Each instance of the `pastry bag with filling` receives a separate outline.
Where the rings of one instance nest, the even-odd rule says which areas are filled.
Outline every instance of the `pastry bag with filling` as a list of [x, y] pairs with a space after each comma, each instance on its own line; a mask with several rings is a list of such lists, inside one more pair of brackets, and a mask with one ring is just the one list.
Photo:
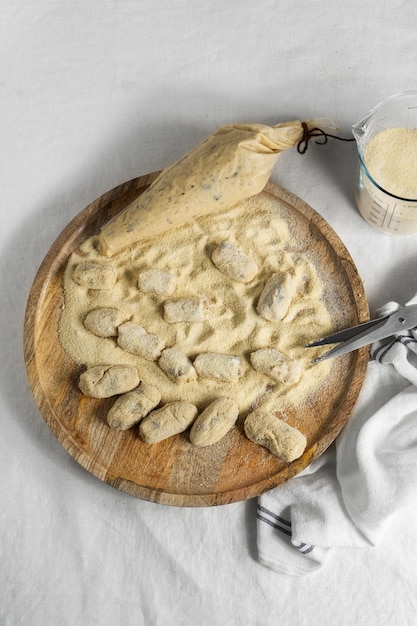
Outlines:
[[[302, 140], [304, 133], [302, 122], [294, 121], [271, 126], [260, 124], [232, 124], [221, 127], [179, 161], [162, 171], [148, 189], [126, 207], [119, 215], [104, 226], [99, 235], [99, 252], [106, 256], [112, 256], [132, 244], [166, 231], [172, 227], [189, 222], [198, 217], [217, 213], [227, 209], [239, 202], [260, 192], [267, 183], [279, 155], [285, 150], [292, 147]], [[335, 129], [332, 120], [316, 120], [306, 121], [308, 130], [319, 126], [321, 130], [329, 132]]]

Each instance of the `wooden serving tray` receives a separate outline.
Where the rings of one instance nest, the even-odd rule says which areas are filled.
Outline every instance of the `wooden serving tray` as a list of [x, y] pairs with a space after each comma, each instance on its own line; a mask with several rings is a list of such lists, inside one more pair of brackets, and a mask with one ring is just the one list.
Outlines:
[[[90, 204], [73, 219], [54, 242], [37, 273], [27, 303], [24, 332], [24, 356], [29, 380], [35, 400], [48, 426], [68, 453], [89, 472], [106, 483], [136, 497], [164, 504], [180, 506], [210, 506], [230, 503], [255, 497], [294, 476], [325, 451], [338, 435], [348, 419], [359, 395], [366, 371], [369, 351], [365, 348], [333, 360], [325, 389], [312, 396], [297, 412], [297, 420], [308, 440], [306, 451], [301, 458], [290, 464], [285, 464], [246, 438], [240, 421], [222, 441], [207, 448], [198, 448], [190, 444], [185, 433], [151, 446], [142, 443], [136, 428], [123, 432], [116, 432], [107, 426], [106, 415], [114, 399], [98, 400], [84, 396], [78, 389], [78, 379], [83, 368], [69, 358], [62, 348], [58, 336], [59, 317], [64, 302], [63, 275], [68, 258], [82, 241], [98, 232], [102, 225], [121, 211], [155, 179], [158, 172], [133, 179], [109, 191]], [[324, 284], [324, 297], [329, 302], [335, 328], [366, 321], [368, 317], [368, 308], [363, 286], [355, 266], [346, 248], [325, 220], [300, 198], [269, 182], [262, 194], [269, 194], [279, 201], [280, 212], [289, 224], [300, 252], [307, 255], [315, 266]]]

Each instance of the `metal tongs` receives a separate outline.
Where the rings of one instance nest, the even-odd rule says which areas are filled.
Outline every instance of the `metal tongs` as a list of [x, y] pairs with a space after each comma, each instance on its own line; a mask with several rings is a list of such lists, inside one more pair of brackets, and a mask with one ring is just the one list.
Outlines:
[[338, 345], [313, 360], [312, 364], [353, 351], [374, 342], [413, 328], [417, 326], [417, 303], [400, 308], [392, 313], [370, 321], [336, 332], [316, 341], [311, 342], [305, 346], [306, 348], [323, 346], [337, 343]]

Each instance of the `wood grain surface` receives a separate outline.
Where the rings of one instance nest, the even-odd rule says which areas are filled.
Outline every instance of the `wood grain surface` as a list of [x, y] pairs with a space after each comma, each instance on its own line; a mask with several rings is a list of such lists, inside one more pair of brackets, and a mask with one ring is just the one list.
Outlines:
[[[106, 415], [114, 399], [98, 400], [84, 396], [78, 389], [78, 379], [83, 367], [71, 360], [61, 347], [58, 334], [59, 317], [64, 302], [63, 275], [68, 257], [83, 240], [99, 231], [100, 227], [117, 214], [155, 179], [157, 172], [127, 182], [106, 193], [89, 205], [72, 220], [52, 245], [36, 275], [27, 303], [24, 332], [24, 352], [28, 377], [35, 400], [46, 423], [62, 445], [77, 462], [100, 480], [135, 497], [175, 506], [210, 506], [230, 503], [255, 497], [294, 476], [325, 451], [338, 435], [347, 421], [359, 395], [366, 371], [369, 352], [366, 348], [333, 360], [332, 367], [325, 389], [309, 398], [293, 415], [286, 415], [289, 422], [299, 427], [309, 440], [304, 455], [293, 463], [285, 464], [245, 437], [241, 421], [221, 442], [207, 448], [197, 448], [190, 443], [186, 434], [178, 435], [158, 444], [148, 445], [141, 441], [136, 428], [123, 432], [116, 432], [107, 426]], [[279, 199], [280, 212], [287, 221], [294, 236], [294, 245], [313, 262], [324, 284], [324, 299], [328, 301], [335, 329], [365, 321], [368, 317], [368, 308], [362, 283], [355, 266], [346, 248], [325, 220], [300, 199], [277, 185], [269, 183], [262, 193]]]

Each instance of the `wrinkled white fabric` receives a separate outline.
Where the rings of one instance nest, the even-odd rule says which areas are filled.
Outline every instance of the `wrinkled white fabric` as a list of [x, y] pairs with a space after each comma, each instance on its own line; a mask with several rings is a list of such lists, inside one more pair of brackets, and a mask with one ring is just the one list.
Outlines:
[[[371, 363], [365, 385], [354, 413], [334, 445], [320, 458], [293, 480], [259, 497], [257, 517], [259, 559], [265, 565], [279, 572], [297, 576], [315, 571], [325, 562], [331, 551], [340, 546], [355, 548], [376, 545], [389, 530], [395, 518], [401, 515], [415, 496], [417, 477], [417, 330], [413, 329], [386, 340], [375, 342], [371, 348], [371, 357], [376, 361]], [[380, 406], [377, 391], [384, 383], [385, 368], [393, 368], [411, 384]], [[391, 302], [377, 312], [377, 316], [387, 315], [399, 308], [397, 303]], [[414, 297], [408, 304], [416, 302]]]

